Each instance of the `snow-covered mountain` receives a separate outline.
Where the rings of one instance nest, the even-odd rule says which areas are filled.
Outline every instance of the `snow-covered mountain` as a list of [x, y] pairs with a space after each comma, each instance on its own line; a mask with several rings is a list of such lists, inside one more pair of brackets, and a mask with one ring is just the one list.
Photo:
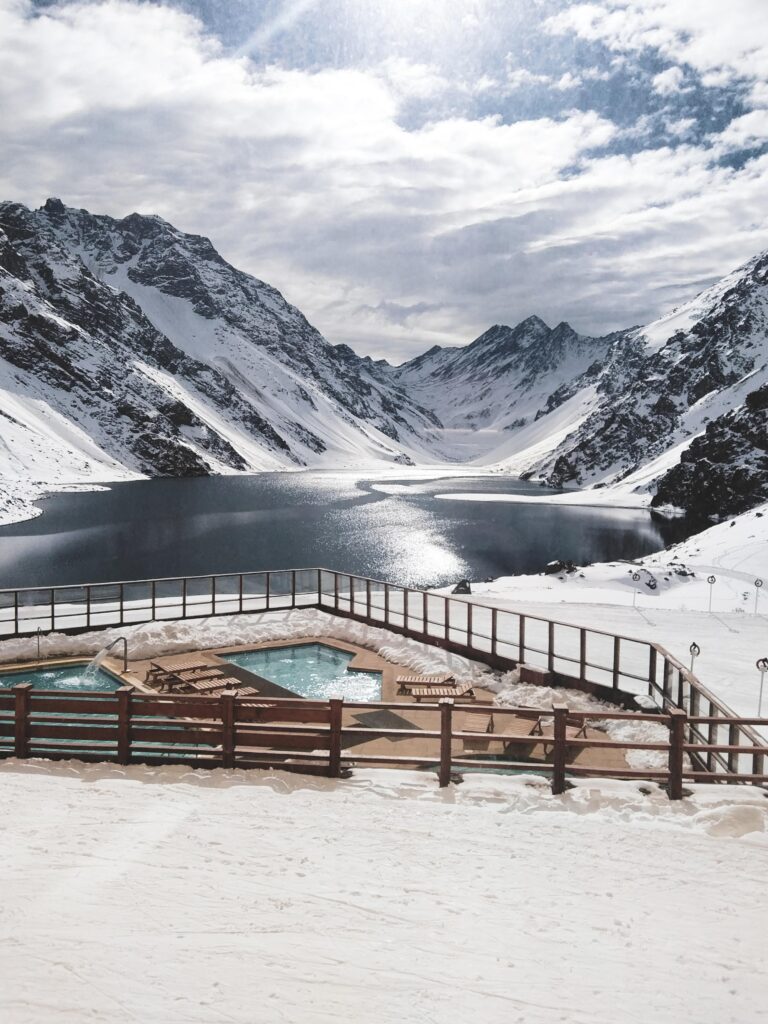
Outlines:
[[44, 488], [145, 476], [245, 472], [320, 466], [368, 468], [375, 464], [472, 464], [565, 486], [595, 487], [595, 500], [654, 501], [724, 515], [767, 498], [766, 408], [760, 396], [768, 378], [768, 252], [656, 323], [600, 338], [584, 337], [563, 322], [552, 329], [534, 315], [514, 327], [495, 325], [466, 347], [436, 348], [399, 367], [357, 356], [348, 346], [331, 346], [277, 290], [228, 264], [205, 238], [183, 233], [158, 217], [133, 214], [120, 220], [66, 207], [57, 199], [34, 211], [15, 203], [0, 203], [0, 519], [31, 515], [30, 501]]
[[444, 425], [432, 430], [473, 462], [561, 487], [580, 486], [600, 489], [594, 500], [649, 501], [658, 488], [657, 504], [670, 504], [703, 514], [731, 514], [768, 498], [768, 415], [757, 391], [768, 381], [768, 253], [764, 253], [670, 314], [649, 325], [600, 338], [579, 337], [566, 323], [551, 329], [535, 316], [513, 328], [496, 326], [465, 348], [435, 348], [393, 371], [396, 380], [439, 415]]
[[291, 468], [312, 465], [365, 465], [375, 461], [404, 462], [427, 456], [421, 435], [437, 421], [389, 380], [381, 381], [378, 365], [343, 346], [332, 347], [275, 289], [226, 264], [207, 239], [184, 234], [157, 217], [134, 215], [118, 220], [68, 208], [50, 199], [41, 210], [31, 211], [19, 204], [0, 203], [0, 468], [3, 482], [28, 479], [54, 483], [148, 475], [181, 475]]

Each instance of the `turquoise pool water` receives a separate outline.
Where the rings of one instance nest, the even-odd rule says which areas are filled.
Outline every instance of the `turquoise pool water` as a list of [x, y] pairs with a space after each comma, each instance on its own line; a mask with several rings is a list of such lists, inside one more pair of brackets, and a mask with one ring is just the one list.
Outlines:
[[354, 658], [353, 654], [319, 643], [312, 643], [285, 647], [240, 652], [222, 656], [226, 660], [275, 683], [305, 698], [323, 700], [338, 695], [350, 701], [370, 702], [381, 700], [382, 674], [377, 672], [349, 670], [349, 664]]
[[9, 687], [24, 682], [31, 682], [36, 690], [53, 690], [65, 692], [87, 691], [108, 692], [114, 691], [120, 684], [115, 678], [100, 669], [88, 670], [86, 665], [70, 665], [55, 668], [18, 671], [10, 673], [0, 673], [0, 687]]

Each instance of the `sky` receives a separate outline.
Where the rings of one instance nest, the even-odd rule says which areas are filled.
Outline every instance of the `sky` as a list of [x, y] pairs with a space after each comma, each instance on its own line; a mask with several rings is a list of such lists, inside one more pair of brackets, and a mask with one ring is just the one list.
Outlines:
[[582, 333], [595, 335], [651, 321], [768, 246], [768, 2], [764, 0], [290, 0], [93, 0], [89, 2], [0, 0], [0, 197], [38, 207], [49, 195], [100, 214], [157, 213], [183, 230], [207, 235], [229, 261], [279, 288], [332, 341], [398, 364], [435, 344], [466, 344], [494, 323], [516, 323], [535, 312], [553, 326], [565, 319]]

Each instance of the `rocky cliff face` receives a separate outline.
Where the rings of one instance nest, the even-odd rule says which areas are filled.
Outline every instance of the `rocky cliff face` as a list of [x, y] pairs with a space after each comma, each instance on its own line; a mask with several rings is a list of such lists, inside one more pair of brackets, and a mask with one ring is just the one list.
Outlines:
[[721, 416], [707, 425], [703, 434], [695, 438], [681, 456], [680, 462], [660, 478], [652, 504], [656, 506], [667, 504], [678, 506], [690, 513], [716, 518], [738, 514], [768, 500], [768, 384], [746, 395], [744, 405]]
[[[398, 389], [380, 383], [373, 363], [330, 345], [278, 291], [226, 264], [207, 239], [183, 234], [159, 218], [134, 215], [118, 220], [68, 208], [52, 199], [41, 210], [31, 211], [18, 204], [0, 203], [0, 385], [27, 406], [43, 403], [94, 442], [106, 471], [116, 465], [145, 475], [174, 475], [298, 467], [328, 461], [335, 465], [411, 459], [419, 450], [421, 433], [436, 422], [433, 414], [421, 409]], [[75, 443], [72, 461], [82, 461], [82, 446]]]

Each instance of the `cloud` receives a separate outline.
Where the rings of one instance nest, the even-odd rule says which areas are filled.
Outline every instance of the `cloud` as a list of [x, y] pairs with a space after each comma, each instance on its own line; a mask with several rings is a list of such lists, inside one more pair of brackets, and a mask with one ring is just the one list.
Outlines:
[[579, 3], [548, 19], [546, 26], [552, 34], [574, 33], [583, 39], [600, 42], [617, 52], [638, 52], [646, 49], [655, 50], [676, 65], [687, 65], [699, 73], [705, 86], [722, 86], [738, 79], [756, 83], [768, 81], [768, 5], [761, 0], [730, 0], [726, 5], [721, 0], [620, 0], [605, 0], [601, 3]]
[[663, 96], [671, 95], [680, 92], [685, 78], [685, 73], [681, 67], [673, 66], [658, 74], [652, 80], [652, 84], [655, 91]]
[[[768, 169], [765, 158], [752, 159], [738, 169], [719, 165], [717, 158], [733, 146], [758, 137], [765, 125], [742, 117], [704, 146], [643, 143], [653, 147], [636, 154], [610, 153], [606, 148], [625, 139], [609, 119], [590, 109], [570, 109], [576, 77], [598, 81], [606, 72], [590, 67], [550, 77], [563, 108], [546, 116], [531, 112], [510, 121], [493, 112], [473, 115], [441, 112], [443, 94], [464, 86], [431, 63], [392, 57], [369, 65], [288, 67], [229, 53], [191, 16], [171, 7], [115, 0], [47, 8], [36, 14], [30, 3], [0, 1], [0, 151], [0, 196], [38, 205], [49, 195], [119, 217], [132, 211], [157, 212], [184, 230], [209, 235], [226, 258], [277, 286], [330, 338], [397, 361], [435, 343], [462, 343], [495, 322], [514, 321], [535, 311], [553, 322], [570, 318], [583, 331], [598, 332], [646, 320], [690, 294], [691, 283], [711, 280], [767, 244], [763, 205]], [[495, 80], [479, 75], [465, 86], [492, 100]], [[425, 103], [425, 116], [414, 126], [402, 114], [413, 101]], [[685, 138], [686, 119], [671, 111], [666, 120]]]

